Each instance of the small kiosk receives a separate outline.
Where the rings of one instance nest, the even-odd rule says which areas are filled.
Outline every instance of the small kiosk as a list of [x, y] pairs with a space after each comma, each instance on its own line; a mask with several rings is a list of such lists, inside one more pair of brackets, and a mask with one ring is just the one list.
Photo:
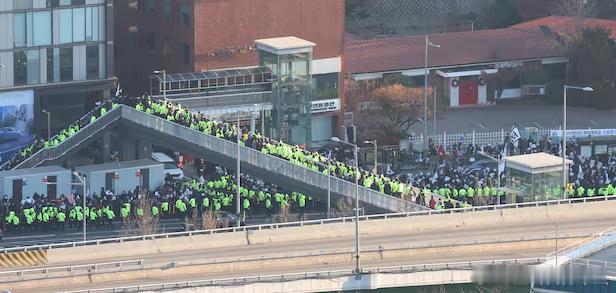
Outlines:
[[[562, 157], [552, 155], [545, 153], [537, 153], [531, 154], [506, 157], [505, 164], [507, 203], [517, 203], [559, 199], [562, 198], [562, 178], [563, 174], [562, 161]], [[567, 168], [573, 162], [566, 160]]]
[[87, 186], [91, 196], [93, 193], [100, 194], [101, 189], [109, 190], [117, 194], [133, 190], [138, 186], [149, 190], [153, 190], [164, 184], [164, 164], [155, 161], [151, 159], [141, 159], [143, 160], [124, 161], [120, 162], [76, 167], [75, 171], [79, 172], [87, 177]]

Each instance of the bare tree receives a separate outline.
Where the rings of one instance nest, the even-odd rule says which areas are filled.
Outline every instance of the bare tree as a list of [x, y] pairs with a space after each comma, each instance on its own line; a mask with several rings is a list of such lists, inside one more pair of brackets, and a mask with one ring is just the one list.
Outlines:
[[276, 217], [275, 221], [279, 223], [289, 222], [292, 220], [292, 216], [290, 212], [290, 208], [288, 205], [282, 204], [281, 205], [280, 210], [278, 215]]
[[601, 9], [599, 8], [601, 7], [599, 1], [595, 0], [561, 0], [559, 4], [556, 7], [554, 13], [558, 15], [580, 17], [594, 17], [598, 15]]
[[142, 216], [132, 215], [125, 220], [123, 224], [123, 228], [121, 234], [125, 236], [139, 236], [144, 235], [155, 234], [159, 227], [159, 217], [152, 214], [152, 201], [148, 195], [147, 191], [143, 191], [139, 199], [135, 204], [135, 210], [140, 209], [144, 212]]
[[214, 214], [214, 213], [210, 210], [203, 212], [202, 219], [202, 229], [208, 230], [209, 229], [215, 229], [221, 226], [221, 222], [217, 220]]
[[353, 203], [351, 199], [347, 197], [344, 197], [339, 199], [336, 203], [336, 207], [335, 208], [338, 214], [339, 213], [341, 217], [342, 216], [346, 216], [350, 215], [353, 210]]

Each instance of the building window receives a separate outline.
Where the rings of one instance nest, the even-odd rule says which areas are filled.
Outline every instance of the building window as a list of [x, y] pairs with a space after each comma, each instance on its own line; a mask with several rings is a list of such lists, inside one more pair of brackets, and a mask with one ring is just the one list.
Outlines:
[[72, 17], [72, 10], [68, 9], [62, 9], [64, 10], [60, 10], [60, 43], [71, 43], [72, 41], [73, 34], [72, 30], [73, 28]]
[[338, 83], [339, 73], [330, 73], [326, 74], [312, 75], [312, 87], [314, 95], [313, 100], [335, 99], [339, 99], [339, 90]]
[[180, 8], [180, 23], [187, 27], [191, 26], [190, 25], [190, 10], [188, 6], [186, 5], [181, 5]]
[[26, 45], [26, 18], [25, 13], [18, 13], [13, 15], [13, 37], [14, 47], [16, 48], [25, 47]]
[[188, 44], [182, 42], [180, 46], [181, 60], [182, 64], [187, 65], [191, 64], [190, 63], [190, 48], [188, 45]]
[[166, 21], [170, 21], [172, 18], [172, 9], [171, 0], [163, 0], [163, 9], [162, 7], [163, 16]]
[[99, 7], [86, 7], [85, 10], [85, 41], [99, 41]]
[[61, 6], [78, 5], [83, 5], [85, 4], [85, 0], [47, 0], [47, 7], [57, 7]]
[[73, 79], [73, 49], [74, 48], [71, 47], [67, 48], [60, 48], [60, 81], [72, 81]]
[[152, 32], [148, 34], [146, 38], [146, 42], [148, 46], [149, 49], [154, 50], [155, 50], [156, 46], [156, 43], [155, 34]]
[[156, 8], [156, 1], [158, 0], [144, 0], [146, 1], [145, 3], [146, 9], [149, 14], [155, 14]]
[[13, 0], [13, 8], [14, 10], [27, 9], [32, 9], [33, 7], [33, 0]]
[[86, 47], [86, 78], [90, 80], [91, 79], [98, 79], [99, 77], [99, 46], [97, 45], [92, 45], [94, 46], [90, 46]]
[[85, 41], [85, 9], [83, 8], [78, 8], [76, 9], [72, 9], [72, 14], [73, 18], [72, 22], [73, 26], [73, 42], [81, 42]]
[[39, 84], [40, 82], [40, 51], [38, 50], [28, 50], [26, 56], [27, 54], [27, 80], [28, 84]]
[[129, 42], [130, 46], [134, 48], [138, 48], [139, 46], [139, 30], [137, 26], [132, 25], [128, 27], [129, 38]]
[[17, 85], [26, 85], [27, 83], [27, 56], [25, 51], [14, 52], [14, 84]]
[[172, 50], [172, 43], [170, 39], [168, 38], [164, 38], [162, 44], [162, 53], [165, 57], [170, 55]]
[[52, 24], [50, 11], [43, 11], [38, 12], [18, 13], [13, 15], [13, 24], [14, 46], [16, 48], [31, 46], [51, 45], [51, 28]]
[[53, 48], [49, 48], [46, 50], [47, 52], [46, 56], [47, 60], [47, 73], [46, 71], [47, 77], [47, 82], [49, 83], [54, 82], [56, 81], [54, 77], [54, 63], [55, 65], [54, 58], [54, 50]]

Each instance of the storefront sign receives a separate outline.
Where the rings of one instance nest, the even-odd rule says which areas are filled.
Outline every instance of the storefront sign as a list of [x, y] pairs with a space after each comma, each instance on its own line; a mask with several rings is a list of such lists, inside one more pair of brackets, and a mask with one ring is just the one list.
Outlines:
[[329, 99], [331, 100], [326, 100], [312, 101], [311, 104], [311, 113], [317, 113], [328, 112], [339, 111], [340, 109], [340, 104], [339, 99]]
[[[584, 129], [580, 130], [567, 130], [567, 137], [570, 138], [594, 137], [605, 136], [616, 136], [616, 129]], [[550, 130], [550, 137], [562, 137], [562, 130]]]

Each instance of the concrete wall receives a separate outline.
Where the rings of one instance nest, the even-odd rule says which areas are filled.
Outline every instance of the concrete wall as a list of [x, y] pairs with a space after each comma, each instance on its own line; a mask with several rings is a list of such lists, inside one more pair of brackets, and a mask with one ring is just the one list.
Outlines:
[[[91, 195], [93, 192], [99, 193], [101, 189], [105, 187], [105, 183], [106, 173], [116, 172], [118, 175], [118, 179], [114, 179], [112, 184], [114, 193], [118, 194], [123, 192], [127, 192], [135, 189], [136, 186], [141, 186], [141, 177], [136, 175], [138, 170], [144, 167], [131, 167], [133, 168], [118, 169], [106, 171], [87, 173], [86, 174], [88, 178], [88, 186]], [[161, 165], [150, 166], [146, 168], [149, 169], [149, 189], [152, 190], [160, 186], [164, 183], [164, 164], [159, 164]]]
[[[92, 260], [91, 255], [96, 255], [99, 259], [117, 257], [137, 257], [142, 255], [214, 248], [264, 244], [269, 243], [279, 243], [317, 239], [331, 239], [354, 236], [354, 223], [340, 223], [338, 224], [317, 225], [244, 232], [227, 233], [176, 238], [126, 242], [82, 247], [53, 249], [48, 251], [48, 264]], [[476, 227], [515, 226], [524, 223], [533, 223], [577, 221], [583, 222], [592, 219], [605, 219], [616, 218], [616, 201], [564, 205], [466, 213], [461, 213], [380, 220], [369, 220], [361, 223], [361, 235], [401, 235], [423, 231]]]
[[2, 192], [1, 196], [8, 196], [8, 198], [13, 198], [13, 180], [23, 180], [22, 191], [22, 198], [25, 199], [32, 196], [35, 193], [42, 195], [47, 196], [47, 190], [48, 186], [43, 179], [47, 176], [57, 176], [57, 190], [56, 194], [58, 197], [63, 194], [67, 195], [71, 192], [71, 187], [69, 184], [71, 181], [71, 175], [70, 170], [55, 172], [37, 172], [37, 168], [33, 168], [31, 173], [19, 176], [4, 176], [0, 175], [0, 192]]

